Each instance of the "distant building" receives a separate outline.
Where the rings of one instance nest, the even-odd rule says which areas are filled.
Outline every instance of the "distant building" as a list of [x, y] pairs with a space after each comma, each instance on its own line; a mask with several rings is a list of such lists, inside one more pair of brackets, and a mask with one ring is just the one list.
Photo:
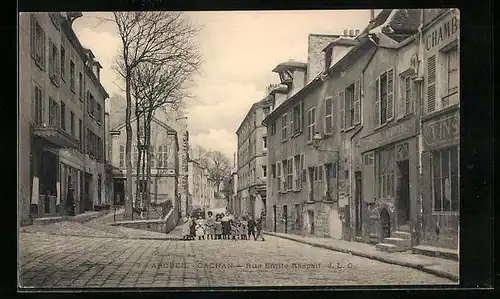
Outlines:
[[100, 81], [100, 65], [91, 50], [83, 48], [72, 28], [72, 23], [83, 14], [77, 12], [53, 13], [21, 13], [19, 20], [19, 137], [19, 213], [22, 225], [30, 224], [34, 218], [69, 214], [67, 202], [73, 194], [74, 213], [81, 213], [109, 203], [105, 195], [105, 119], [104, 112], [105, 100], [108, 96]]
[[189, 160], [188, 165], [188, 188], [189, 192], [188, 199], [188, 213], [190, 213], [196, 209], [200, 209], [206, 212], [210, 209], [217, 208], [219, 204], [215, 201], [216, 187], [216, 182], [209, 177], [208, 169], [195, 160]]

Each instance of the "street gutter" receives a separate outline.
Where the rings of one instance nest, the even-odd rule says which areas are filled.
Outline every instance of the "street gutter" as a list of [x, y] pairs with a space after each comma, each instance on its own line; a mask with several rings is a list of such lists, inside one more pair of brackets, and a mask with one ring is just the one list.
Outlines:
[[436, 268], [436, 264], [425, 265], [418, 263], [402, 261], [398, 259], [385, 256], [381, 255], [366, 253], [361, 251], [353, 250], [336, 246], [321, 244], [309, 241], [302, 240], [288, 236], [277, 234], [270, 232], [264, 232], [264, 234], [289, 240], [316, 247], [362, 257], [382, 262], [416, 269], [439, 277], [448, 279], [457, 282], [459, 281], [459, 276], [455, 274]]

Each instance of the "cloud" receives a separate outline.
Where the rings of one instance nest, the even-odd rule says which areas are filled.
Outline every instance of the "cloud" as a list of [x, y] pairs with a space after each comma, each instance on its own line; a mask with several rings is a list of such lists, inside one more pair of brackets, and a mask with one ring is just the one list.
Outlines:
[[209, 132], [195, 135], [190, 135], [190, 143], [193, 148], [197, 145], [199, 145], [207, 149], [220, 151], [225, 154], [233, 162], [233, 154], [236, 150], [235, 145], [237, 140], [235, 134], [224, 129], [215, 130], [210, 128]]

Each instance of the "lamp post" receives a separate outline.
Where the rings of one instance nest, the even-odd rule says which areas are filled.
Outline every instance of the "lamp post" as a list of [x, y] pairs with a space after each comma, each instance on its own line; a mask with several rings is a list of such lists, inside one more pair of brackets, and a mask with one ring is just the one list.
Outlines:
[[337, 201], [338, 199], [338, 179], [339, 181], [338, 174], [338, 163], [340, 159], [339, 156], [339, 151], [335, 150], [325, 149], [320, 149], [321, 142], [323, 139], [320, 133], [316, 132], [312, 139], [313, 146], [317, 152], [325, 152], [334, 153], [335, 155], [334, 161], [335, 165], [336, 183], [337, 187], [336, 189]]

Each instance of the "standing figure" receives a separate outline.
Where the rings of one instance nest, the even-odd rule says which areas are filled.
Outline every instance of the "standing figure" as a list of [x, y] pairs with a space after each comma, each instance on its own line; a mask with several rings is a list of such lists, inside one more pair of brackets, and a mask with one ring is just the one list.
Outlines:
[[196, 235], [198, 238], [198, 240], [204, 240], [205, 230], [204, 223], [200, 216], [199, 218], [196, 222]]
[[[74, 192], [73, 187], [70, 180], [70, 182], [68, 184], [67, 196], [66, 205], [68, 215], [73, 216], [75, 215], [75, 211]], [[71, 180], [71, 178], [68, 179]]]
[[244, 218], [243, 218], [240, 223], [240, 229], [239, 234], [240, 232], [240, 239], [245, 240], [247, 239], [248, 223], [246, 219]]
[[252, 216], [249, 217], [248, 226], [248, 237], [249, 241], [251, 238], [249, 237], [253, 236], [254, 240], [256, 240], [255, 231], [256, 223]]
[[190, 238], [191, 240], [195, 240], [196, 232], [196, 222], [193, 216], [192, 218], [191, 216], [190, 221]]
[[214, 240], [215, 230], [215, 221], [213, 215], [214, 214], [210, 211], [209, 210], [206, 222], [206, 226], [205, 228], [206, 230], [207, 240], [210, 239]]
[[187, 216], [183, 218], [182, 231], [182, 239], [185, 240], [189, 240], [190, 238], [190, 218], [191, 217]]
[[231, 238], [232, 240], [236, 240], [236, 236], [238, 235], [239, 223], [236, 219], [235, 221], [231, 221], [229, 222], [231, 227], [230, 226], [231, 231], [230, 232]]
[[260, 237], [264, 242], [264, 238], [262, 232], [262, 222], [263, 220], [260, 216], [258, 219], [257, 217], [256, 223], [257, 237], [256, 235], [255, 240], [256, 240]]
[[229, 231], [228, 224], [228, 219], [222, 212], [221, 216], [222, 232], [222, 239], [227, 239]]
[[220, 214], [219, 216], [218, 214], [214, 223], [215, 235], [216, 239], [220, 240], [222, 236], [223, 230]]

